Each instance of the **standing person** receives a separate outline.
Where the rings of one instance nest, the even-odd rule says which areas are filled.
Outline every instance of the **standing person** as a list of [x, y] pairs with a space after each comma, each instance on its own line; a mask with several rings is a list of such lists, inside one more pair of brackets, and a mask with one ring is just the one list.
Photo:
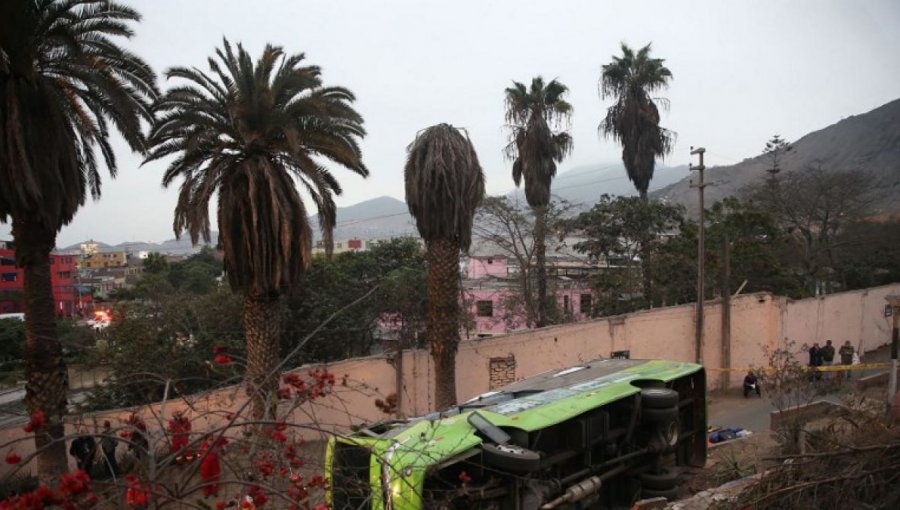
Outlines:
[[75, 456], [77, 468], [82, 470], [90, 476], [96, 451], [96, 443], [93, 436], [85, 433], [83, 429], [78, 431], [82, 433], [72, 441], [69, 451], [70, 456]]
[[101, 452], [105, 463], [111, 476], [117, 476], [119, 473], [116, 456], [116, 449], [118, 442], [111, 430], [111, 425], [108, 420], [103, 422], [103, 434], [100, 443]]
[[817, 380], [821, 379], [821, 373], [816, 369], [822, 365], [822, 357], [821, 348], [818, 343], [819, 342], [814, 342], [813, 346], [809, 348], [809, 368], [813, 371], [811, 377]]
[[[834, 361], [835, 353], [835, 349], [832, 344], [832, 340], [827, 340], [825, 346], [821, 349], [821, 353], [823, 362], [823, 366], [829, 367], [834, 365]], [[831, 372], [825, 372], [825, 380], [830, 380], [831, 376]]]
[[758, 397], [761, 398], [761, 390], [759, 384], [758, 377], [754, 374], [752, 370], [749, 370], [744, 379], [743, 384], [743, 392], [744, 398], [747, 398], [750, 392], [751, 391], [755, 391]]
[[[847, 340], [844, 345], [840, 348], [839, 353], [841, 360], [841, 365], [849, 367], [853, 362], [855, 351], [849, 340]], [[848, 381], [852, 378], [852, 373], [850, 369], [843, 371]]]

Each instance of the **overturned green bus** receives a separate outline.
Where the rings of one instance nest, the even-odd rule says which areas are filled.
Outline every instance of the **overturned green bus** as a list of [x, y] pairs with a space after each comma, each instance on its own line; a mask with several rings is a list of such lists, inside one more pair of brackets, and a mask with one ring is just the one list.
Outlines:
[[330, 439], [326, 454], [327, 500], [332, 510], [412, 510], [436, 508], [476, 510], [488, 509], [535, 510], [627, 507], [640, 498], [663, 496], [674, 500], [681, 486], [680, 471], [687, 466], [702, 466], [706, 458], [706, 384], [703, 366], [684, 362], [657, 360], [599, 359], [584, 364], [535, 376], [477, 397], [454, 408], [413, 419], [386, 422]]

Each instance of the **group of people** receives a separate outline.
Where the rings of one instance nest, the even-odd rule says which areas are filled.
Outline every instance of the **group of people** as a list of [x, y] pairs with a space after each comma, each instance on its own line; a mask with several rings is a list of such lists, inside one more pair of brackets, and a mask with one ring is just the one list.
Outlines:
[[[70, 445], [69, 454], [75, 458], [77, 467], [92, 477], [100, 471], [111, 476], [117, 476], [121, 473], [116, 452], [119, 441], [111, 429], [110, 421], [104, 421], [99, 439], [99, 452], [97, 442], [94, 435], [83, 433], [74, 439]], [[147, 447], [147, 440], [140, 430], [135, 430], [131, 435], [128, 449], [132, 451], [135, 457], [139, 459]]]
[[[820, 347], [818, 342], [814, 342], [808, 351], [809, 357], [809, 367], [815, 371], [815, 379], [820, 381], [823, 377], [823, 371], [817, 369], [820, 367], [826, 367], [833, 366], [836, 354], [840, 356], [840, 365], [847, 366], [855, 365], [860, 363], [859, 355], [851, 344], [849, 340], [836, 352], [831, 340], [827, 340], [825, 346]], [[841, 371], [849, 380], [853, 374], [850, 370]], [[825, 372], [825, 380], [830, 379], [828, 372]]]
[[[820, 346], [817, 341], [808, 349], [809, 357], [809, 367], [815, 371], [813, 377], [817, 380], [821, 380], [824, 372], [826, 380], [830, 379], [829, 372], [818, 370], [818, 367], [834, 366], [835, 357], [840, 356], [840, 366], [860, 365], [860, 357], [848, 339], [836, 352], [831, 340], [827, 340], [825, 346]], [[761, 391], [759, 377], [751, 370], [744, 376], [743, 387], [744, 398], [755, 392], [757, 396], [761, 398]], [[843, 370], [839, 372], [839, 376], [844, 376], [849, 380], [852, 374], [851, 370]]]

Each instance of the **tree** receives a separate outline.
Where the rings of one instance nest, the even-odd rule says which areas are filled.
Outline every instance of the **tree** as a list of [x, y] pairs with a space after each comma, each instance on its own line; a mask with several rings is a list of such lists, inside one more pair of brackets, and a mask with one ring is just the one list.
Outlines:
[[[537, 321], [538, 300], [535, 294], [536, 267], [535, 262], [537, 247], [535, 232], [536, 217], [533, 209], [529, 211], [520, 207], [504, 196], [485, 197], [477, 212], [473, 233], [476, 238], [489, 245], [516, 262], [519, 268], [517, 276], [518, 284], [518, 295], [507, 304], [512, 305], [514, 309], [522, 311], [528, 327], [534, 327]], [[544, 209], [544, 247], [558, 243], [557, 232], [575, 207], [565, 201], [559, 200], [550, 202]], [[557, 315], [552, 307], [547, 311], [549, 320]]]
[[864, 171], [834, 170], [827, 168], [825, 163], [818, 162], [786, 174], [779, 183], [777, 191], [773, 193], [768, 183], [764, 182], [753, 184], [742, 190], [743, 197], [757, 206], [771, 212], [798, 247], [799, 260], [795, 260], [806, 282], [807, 288], [817, 294], [827, 292], [836, 276], [839, 249], [845, 246], [845, 242], [839, 240], [840, 234], [847, 225], [864, 217], [871, 203], [877, 184], [871, 175]]
[[404, 171], [407, 206], [426, 245], [427, 277], [427, 334], [435, 366], [436, 408], [443, 409], [456, 404], [455, 362], [460, 326], [460, 284], [459, 261], [460, 250], [467, 250], [471, 241], [473, 219], [477, 208], [484, 196], [484, 176], [473, 146], [468, 138], [449, 124], [438, 124], [421, 131], [407, 148], [408, 156]]
[[[290, 352], [317, 327], [319, 332], [308, 341], [302, 352], [303, 359], [289, 360], [293, 364], [308, 362], [328, 362], [371, 354], [380, 323], [397, 318], [400, 334], [407, 333], [414, 337], [418, 332], [417, 324], [424, 322], [424, 312], [417, 311], [424, 307], [425, 297], [424, 283], [418, 287], [414, 282], [424, 281], [425, 263], [421, 248], [416, 240], [408, 238], [386, 241], [370, 245], [367, 251], [338, 253], [329, 260], [324, 257], [315, 257], [296, 288], [287, 299], [288, 315], [282, 345], [282, 355]], [[323, 322], [362, 293], [377, 286], [377, 290], [373, 297], [345, 311], [321, 328]]]
[[113, 130], [119, 132], [132, 150], [144, 151], [145, 145], [141, 122], [153, 119], [150, 104], [157, 94], [154, 71], [140, 58], [119, 45], [117, 39], [132, 37], [132, 26], [141, 16], [131, 8], [102, 0], [34, 0], [0, 2], [0, 147], [0, 221], [11, 221], [18, 265], [24, 268], [26, 327], [26, 406], [30, 412], [42, 411], [49, 421], [44, 433], [35, 434], [38, 470], [43, 476], [65, 471], [67, 461], [63, 433], [62, 419], [66, 412], [67, 372], [56, 333], [49, 258], [60, 228], [69, 223], [89, 193], [96, 200], [100, 195], [101, 182], [96, 148], [113, 178], [118, 170], [109, 138]]
[[543, 78], [540, 76], [533, 78], [529, 89], [522, 83], [513, 81], [513, 87], [506, 88], [506, 120], [510, 129], [510, 142], [506, 148], [506, 156], [513, 161], [512, 175], [517, 187], [524, 178], [526, 199], [535, 214], [534, 234], [537, 271], [537, 328], [547, 325], [547, 286], [545, 249], [546, 225], [546, 209], [550, 201], [552, 180], [556, 174], [556, 165], [572, 150], [572, 138], [567, 132], [557, 130], [563, 125], [567, 125], [571, 117], [573, 107], [563, 99], [569, 89], [555, 79], [545, 84]]
[[[733, 197], [715, 203], [706, 211], [707, 227], [707, 276], [711, 286], [717, 281], [723, 284], [721, 292], [733, 292], [745, 282], [744, 291], [749, 292], [767, 291], [796, 298], [802, 297], [802, 284], [784, 264], [784, 256], [790, 247], [776, 217], [767, 211]], [[725, 283], [725, 258], [726, 252], [729, 260], [729, 275]]]
[[[679, 237], [685, 226], [684, 212], [681, 207], [654, 201], [646, 201], [638, 197], [612, 197], [604, 194], [594, 207], [578, 216], [569, 226], [585, 239], [573, 245], [575, 250], [587, 254], [604, 268], [595, 283], [600, 300], [598, 304], [599, 311], [606, 314], [621, 313], [657, 304], [666, 304], [684, 299], [683, 291], [669, 294], [670, 301], [666, 301], [666, 288], [677, 288], [682, 291], [684, 276], [691, 273], [689, 267], [696, 261], [683, 249], [673, 250], [673, 240], [679, 242], [676, 246], [684, 248], [686, 244]], [[642, 279], [655, 279], [664, 284], [654, 295], [642, 292]], [[650, 268], [648, 272], [642, 274], [642, 268]]]
[[659, 126], [660, 116], [656, 101], [660, 101], [664, 105], [668, 104], [665, 99], [653, 98], [652, 94], [668, 87], [672, 74], [664, 65], [664, 59], [650, 58], [651, 44], [646, 45], [637, 52], [622, 42], [622, 57], [613, 56], [611, 63], [603, 65], [600, 87], [601, 98], [614, 97], [615, 103], [608, 108], [606, 116], [599, 126], [599, 131], [606, 137], [613, 139], [622, 145], [622, 159], [628, 176], [635, 186], [643, 200], [647, 200], [648, 189], [654, 173], [655, 159], [669, 154], [673, 148], [675, 133]]
[[165, 272], [170, 268], [165, 256], [157, 252], [151, 252], [143, 262], [143, 272], [151, 274], [157, 274]]
[[781, 164], [784, 156], [793, 150], [793, 146], [785, 140], [780, 137], [777, 133], [766, 144], [763, 153], [768, 161], [768, 166], [765, 171], [769, 174], [768, 183], [774, 189], [777, 185], [777, 175], [782, 171]]
[[[234, 381], [239, 376], [244, 340], [241, 322], [242, 297], [224, 288], [201, 296], [185, 293], [159, 294], [153, 301], [116, 303], [112, 310], [114, 319], [104, 333], [106, 341], [89, 354], [88, 365], [100, 366], [109, 371], [108, 383], [93, 388], [88, 394], [87, 408], [96, 410], [141, 405], [161, 400], [165, 394], [167, 382], [171, 382], [171, 391], [180, 396], [186, 397], [194, 393]], [[213, 352], [224, 348], [238, 362], [224, 366], [211, 362]], [[165, 360], [164, 363], [148, 363], [148, 360]]]
[[247, 348], [246, 382], [256, 416], [265, 414], [268, 395], [277, 389], [278, 377], [275, 372], [282, 329], [282, 295], [296, 286], [310, 259], [311, 232], [304, 203], [295, 186], [295, 180], [310, 194], [318, 210], [321, 229], [330, 235], [336, 217], [333, 195], [342, 193], [336, 178], [315, 159], [327, 159], [362, 176], [368, 176], [357, 141], [365, 134], [362, 117], [353, 109], [354, 94], [342, 87], [323, 86], [319, 66], [301, 66], [304, 54], [286, 55], [280, 47], [267, 45], [255, 64], [240, 43], [235, 50], [226, 39], [209, 62], [211, 75], [195, 68], [177, 67], [166, 72], [168, 77], [182, 80], [184, 84], [171, 88], [155, 106], [160, 116], [151, 133], [152, 150], [147, 162], [178, 154], [164, 173], [163, 186], [170, 186], [178, 176], [182, 178], [174, 225], [176, 236], [187, 230], [193, 243], [210, 240], [209, 201], [218, 193], [218, 224], [225, 269], [231, 288], [244, 294], [244, 323]]

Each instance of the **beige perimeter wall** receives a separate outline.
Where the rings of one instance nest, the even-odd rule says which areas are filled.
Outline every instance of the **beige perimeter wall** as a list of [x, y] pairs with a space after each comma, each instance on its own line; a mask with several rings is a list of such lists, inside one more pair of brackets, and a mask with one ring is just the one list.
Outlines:
[[[463, 401], [501, 384], [601, 357], [608, 357], [614, 351], [629, 350], [632, 358], [658, 358], [694, 361], [695, 306], [683, 305], [484, 339], [463, 341], [460, 345], [457, 360], [457, 388], [459, 400]], [[884, 317], [885, 295], [900, 294], [900, 284], [795, 301], [765, 293], [740, 296], [732, 300], [731, 334], [732, 368], [765, 365], [765, 350], [783, 346], [787, 340], [794, 341], [796, 351], [815, 341], [833, 340], [837, 345], [849, 340], [863, 353], [890, 342], [890, 319]], [[292, 422], [309, 426], [302, 434], [309, 439], [320, 437], [328, 430], [346, 430], [350, 425], [380, 420], [388, 417], [375, 406], [375, 400], [397, 392], [399, 382], [401, 399], [400, 412], [407, 417], [431, 412], [434, 400], [433, 369], [428, 351], [412, 350], [402, 353], [402, 377], [398, 377], [394, 361], [384, 356], [353, 359], [326, 365], [339, 381], [332, 396], [292, 413]], [[169, 402], [164, 410], [159, 404], [140, 409], [150, 423], [163, 423], [175, 408], [184, 409], [196, 419], [194, 431], [210, 430], [223, 422], [224, 416], [244, 403], [243, 391], [233, 387], [192, 398], [190, 402]], [[704, 364], [710, 369], [721, 368], [721, 304], [715, 300], [705, 305]], [[117, 410], [82, 418], [89, 425], [108, 419], [117, 427], [132, 410]], [[0, 430], [0, 445], [23, 438], [21, 426]], [[14, 449], [24, 457], [31, 451], [32, 441], [26, 440], [15, 444]], [[729, 381], [732, 386], [739, 386], [743, 373], [730, 371]], [[712, 369], [708, 378], [711, 386], [719, 383]], [[5, 457], [11, 446], [3, 446], [0, 455]]]

